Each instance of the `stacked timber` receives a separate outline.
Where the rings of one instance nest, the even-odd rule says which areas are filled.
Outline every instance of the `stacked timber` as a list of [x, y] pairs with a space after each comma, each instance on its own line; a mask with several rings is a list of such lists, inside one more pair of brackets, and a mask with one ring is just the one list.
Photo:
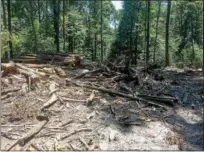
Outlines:
[[[80, 55], [75, 54], [59, 53], [40, 53], [38, 54], [30, 54], [26, 55], [21, 58], [15, 59], [11, 59], [16, 63], [27, 63], [44, 64], [42, 63], [46, 64], [46, 63], [62, 65], [81, 65], [81, 63], [83, 59]], [[9, 61], [7, 60], [2, 60], [2, 63], [6, 63]]]

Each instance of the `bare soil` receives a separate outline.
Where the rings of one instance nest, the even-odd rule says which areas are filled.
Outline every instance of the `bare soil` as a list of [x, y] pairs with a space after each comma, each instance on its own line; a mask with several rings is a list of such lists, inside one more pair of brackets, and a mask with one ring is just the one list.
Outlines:
[[[131, 94], [130, 92], [122, 90], [120, 85], [124, 84], [130, 88], [132, 92], [143, 94], [161, 96], [170, 96], [178, 99], [176, 106], [167, 108], [170, 110], [164, 111], [161, 107], [145, 104], [141, 101], [139, 102], [149, 117], [145, 116], [142, 112], [136, 101], [95, 90], [93, 100], [90, 105], [87, 104], [88, 100], [93, 92], [93, 90], [71, 84], [67, 84], [66, 78], [61, 78], [55, 75], [50, 76], [48, 80], [43, 80], [35, 87], [28, 91], [28, 85], [24, 76], [19, 74], [11, 75], [2, 78], [1, 82], [2, 92], [12, 88], [20, 89], [17, 91], [10, 92], [9, 96], [1, 100], [2, 104], [1, 133], [1, 150], [6, 150], [26, 133], [31, 129], [35, 127], [39, 122], [36, 117], [41, 111], [42, 106], [50, 99], [51, 95], [49, 88], [51, 82], [56, 82], [56, 93], [59, 98], [53, 105], [43, 111], [44, 114], [48, 116], [49, 120], [40, 132], [22, 146], [17, 144], [12, 150], [24, 150], [28, 149], [33, 150], [203, 150], [204, 145], [203, 128], [203, 100], [204, 96], [202, 72], [193, 70], [188, 71], [172, 68], [168, 68], [161, 70], [155, 70], [155, 72], [164, 77], [164, 80], [157, 80], [151, 75], [138, 73], [139, 77], [140, 85], [132, 87], [132, 82], [121, 81], [120, 83], [109, 80], [113, 77], [105, 77], [102, 73], [90, 74], [79, 79], [73, 80], [81, 84], [85, 84], [93, 86], [102, 86], [115, 91]], [[64, 70], [66, 70], [67, 78], [72, 78], [82, 73], [85, 69], [77, 69], [69, 68]], [[75, 100], [67, 100], [67, 98]]]

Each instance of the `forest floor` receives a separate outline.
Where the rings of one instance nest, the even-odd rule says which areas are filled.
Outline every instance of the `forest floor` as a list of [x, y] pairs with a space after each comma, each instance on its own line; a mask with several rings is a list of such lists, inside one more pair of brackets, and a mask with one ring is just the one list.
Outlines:
[[[83, 69], [75, 68], [63, 68], [66, 73], [66, 77], [60, 77], [55, 74], [50, 74], [47, 79], [43, 79], [35, 85], [29, 84], [24, 75], [18, 74], [10, 74], [2, 77], [1, 82], [1, 103], [2, 107], [1, 126], [1, 150], [103, 150], [202, 150], [204, 145], [203, 128], [203, 113], [204, 95], [202, 71], [177, 69], [171, 67], [161, 70], [155, 69], [150, 72], [146, 72], [140, 68], [133, 68], [137, 76], [132, 79], [126, 78], [121, 72], [108, 69], [106, 66], [87, 66]], [[36, 68], [32, 66], [32, 69], [40, 69], [41, 67]], [[139, 99], [134, 101], [134, 97]]]

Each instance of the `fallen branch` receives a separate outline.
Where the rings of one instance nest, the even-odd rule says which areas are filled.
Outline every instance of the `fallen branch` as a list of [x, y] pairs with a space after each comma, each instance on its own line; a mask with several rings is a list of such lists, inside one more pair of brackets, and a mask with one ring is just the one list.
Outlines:
[[38, 133], [39, 133], [44, 126], [45, 126], [48, 121], [49, 120], [44, 120], [37, 125], [37, 126], [32, 129], [27, 133], [20, 139], [18, 140], [13, 144], [12, 145], [8, 150], [9, 151], [14, 147], [19, 144], [20, 145], [24, 146], [26, 142], [27, 142], [32, 138]]
[[178, 99], [170, 97], [163, 97], [153, 96], [143, 95], [140, 94], [136, 96], [149, 100], [151, 100], [160, 102], [164, 102], [171, 105], [175, 105], [175, 104], [178, 100]]
[[1, 92], [1, 96], [2, 95], [6, 94], [10, 92], [15, 92], [21, 89], [17, 88], [13, 88], [15, 89], [9, 89]]
[[64, 101], [77, 102], [86, 102], [87, 100], [74, 99], [62, 97], [62, 98]]
[[60, 140], [64, 140], [64, 139], [69, 137], [79, 132], [86, 131], [90, 132], [91, 131], [93, 130], [88, 128], [84, 128], [82, 129], [76, 130], [67, 135], [64, 136], [60, 138]]
[[90, 149], [88, 145], [82, 138], [83, 137], [80, 137], [78, 138], [81, 143], [85, 146], [86, 150], [89, 150]]
[[63, 127], [73, 122], [74, 122], [74, 120], [70, 120], [60, 125], [59, 127]]
[[87, 85], [83, 84], [79, 84], [68, 79], [66, 79], [66, 81], [80, 87], [83, 87], [91, 89], [96, 90], [103, 92], [112, 94], [117, 95], [119, 96], [128, 98], [134, 100], [142, 101], [147, 103], [150, 104], [166, 108], [164, 104], [163, 103], [159, 103], [155, 101], [155, 102], [150, 101], [139, 97], [136, 97], [121, 93], [122, 92], [116, 92], [105, 88], [101, 88]]
[[58, 99], [57, 95], [55, 91], [56, 89], [55, 90], [56, 83], [54, 82], [53, 81], [50, 85], [50, 89], [49, 87], [50, 92], [52, 92], [50, 99], [42, 106], [41, 111], [44, 110], [44, 109], [49, 107], [53, 105]]
[[12, 94], [13, 93], [9, 93], [3, 96], [1, 96], [1, 100], [3, 100], [10, 97]]

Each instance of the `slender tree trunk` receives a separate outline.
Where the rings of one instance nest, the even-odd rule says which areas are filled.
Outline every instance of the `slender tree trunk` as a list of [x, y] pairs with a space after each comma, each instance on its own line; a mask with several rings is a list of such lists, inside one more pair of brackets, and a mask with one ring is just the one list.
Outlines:
[[30, 12], [30, 20], [33, 32], [32, 30], [34, 38], [34, 48], [33, 46], [34, 52], [38, 52], [38, 50], [37, 43], [38, 45], [37, 40], [37, 36], [34, 24], [34, 20], [33, 16], [34, 18], [33, 7], [33, 1], [31, 0], [29, 0]]
[[8, 55], [8, 59], [12, 58], [11, 59], [14, 57], [13, 56], [13, 50], [11, 37], [12, 37], [11, 21], [11, 2], [12, 1], [8, 0], [7, 6], [8, 12], [8, 28], [10, 37], [9, 41], [10, 55]]
[[65, 53], [65, 0], [63, 0], [63, 50]]
[[3, 24], [5, 29], [7, 29], [7, 25], [6, 14], [5, 1], [6, 0], [2, 0], [2, 4], [3, 12]]
[[[135, 29], [136, 27], [135, 31], [136, 29], [135, 33], [136, 37], [135, 35], [135, 43], [134, 46], [135, 44], [134, 56], [135, 56], [134, 60], [133, 60], [135, 65], [137, 65], [138, 51], [138, 25], [136, 25]], [[137, 6], [136, 17], [136, 24], [140, 23], [139, 22], [139, 14], [138, 16], [139, 12], [139, 3], [141, 2], [137, 2]]]
[[41, 23], [41, 19], [40, 14], [41, 16], [40, 7], [40, 0], [38, 0], [38, 15], [39, 23]]
[[159, 9], [158, 10], [156, 24], [156, 30], [155, 28], [156, 32], [155, 37], [154, 48], [153, 61], [155, 64], [156, 52], [157, 44], [158, 30], [158, 25], [160, 14], [161, 7], [161, 3], [162, 2], [158, 1]]
[[[195, 57], [194, 43], [194, 33], [193, 35], [194, 31], [192, 22], [191, 21], [191, 39], [192, 53], [192, 57], [191, 64], [193, 64]], [[193, 20], [192, 16], [191, 19]]]
[[45, 14], [46, 15], [45, 20], [45, 34], [47, 37], [48, 31], [48, 1], [46, 1], [46, 7], [45, 5], [46, 9]]
[[171, 0], [168, 0], [167, 11], [166, 26], [166, 37], [165, 50], [166, 50], [165, 55], [165, 66], [169, 66], [170, 65], [169, 56], [169, 25], [170, 19], [171, 5]]
[[[88, 53], [94, 49], [90, 48], [91, 44], [90, 46], [91, 42], [91, 25], [90, 16], [91, 12], [90, 14], [91, 5], [90, 7], [90, 1], [88, 1], [88, 9], [89, 7], [88, 16], [87, 22], [88, 26], [88, 33], [87, 38], [88, 36], [87, 41], [87, 45], [86, 43], [87, 49], [87, 51]], [[91, 59], [93, 56], [92, 54]]]
[[55, 37], [56, 51], [59, 52], [60, 52], [59, 45], [59, 0], [53, 0], [53, 4], [54, 18], [54, 25], [55, 33]]
[[[68, 31], [68, 33], [67, 33], [68, 35], [67, 36], [68, 37], [68, 47], [67, 47], [67, 52], [70, 52], [70, 32]], [[68, 23], [69, 23], [69, 18], [70, 18], [69, 11], [71, 11], [69, 10], [70, 2], [69, 0], [67, 0], [67, 7], [68, 9], [67, 9], [67, 12], [68, 12], [68, 17], [67, 20], [68, 20]], [[67, 28], [69, 28], [69, 26]], [[68, 25], [69, 25], [69, 24]]]
[[[130, 19], [130, 31], [128, 31], [129, 33], [129, 60], [131, 60], [132, 62], [133, 56], [132, 50], [133, 42], [132, 44], [133, 39], [132, 41], [133, 29], [133, 14], [134, 16], [133, 12], [133, 8], [132, 7], [134, 6], [131, 6], [131, 11], [130, 9], [131, 14]], [[131, 1], [131, 5], [133, 5], [133, 2], [135, 1]]]
[[146, 44], [147, 42], [146, 47], [146, 65], [148, 65], [149, 59], [149, 46], [150, 32], [150, 0], [147, 0], [147, 31]]
[[103, 61], [103, 57], [104, 53], [103, 55], [104, 51], [103, 48], [104, 50], [103, 45], [103, 5], [102, 0], [101, 1], [101, 61]]
[[94, 14], [95, 18], [94, 16], [95, 23], [95, 27], [94, 40], [94, 60], [96, 60], [97, 56], [97, 16], [96, 12], [97, 14], [96, 7], [97, 4], [96, 3], [98, 1], [94, 0], [94, 5], [95, 3], [94, 7]]
[[146, 67], [146, 56], [147, 44], [146, 46], [147, 40], [146, 41], [147, 37], [147, 12], [146, 14], [147, 10], [147, 3], [146, 1], [146, 6], [145, 11], [146, 9], [145, 16], [145, 20], [144, 18], [145, 22], [144, 25], [145, 29], [145, 33], [144, 40], [145, 44], [144, 42], [144, 54], [143, 55], [144, 59], [144, 63], [145, 65], [144, 66]]
[[[203, 78], [204, 76], [204, 0], [203, 1], [203, 11], [202, 9], [203, 13]], [[204, 82], [204, 79], [203, 80]], [[204, 150], [204, 147], [203, 148]]]

